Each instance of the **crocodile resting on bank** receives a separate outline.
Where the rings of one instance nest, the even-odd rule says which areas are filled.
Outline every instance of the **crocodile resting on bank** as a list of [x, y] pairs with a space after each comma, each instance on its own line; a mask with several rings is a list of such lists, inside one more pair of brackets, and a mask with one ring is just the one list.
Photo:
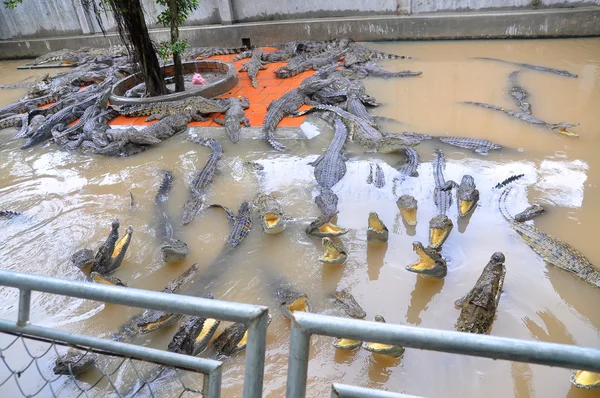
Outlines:
[[244, 125], [246, 127], [250, 127], [249, 119], [246, 116], [244, 110], [249, 108], [249, 101], [246, 97], [240, 96], [237, 98], [226, 98], [229, 102], [229, 106], [223, 119], [217, 118], [213, 118], [213, 122], [224, 126], [226, 133], [233, 143], [239, 142], [241, 129], [240, 124]]
[[503, 217], [509, 224], [520, 236], [526, 244], [548, 264], [555, 266], [572, 274], [592, 285], [600, 288], [600, 270], [596, 267], [580, 252], [575, 249], [567, 243], [542, 231], [531, 225], [514, 220], [506, 208], [506, 199], [512, 188], [508, 187], [503, 191], [499, 197], [498, 204], [499, 209]]
[[222, 113], [226, 112], [229, 106], [229, 102], [224, 99], [217, 99], [215, 100], [199, 96], [195, 96], [183, 100], [159, 102], [157, 103], [120, 106], [112, 105], [111, 107], [116, 110], [122, 115], [129, 116], [149, 116], [145, 121], [158, 120], [170, 115], [187, 112], [192, 116], [193, 120], [202, 121], [208, 120], [201, 116], [212, 113]]
[[81, 269], [91, 264], [91, 272], [96, 272], [103, 276], [111, 274], [118, 269], [121, 265], [132, 238], [133, 230], [131, 226], [128, 227], [124, 236], [120, 240], [118, 231], [120, 224], [118, 220], [114, 220], [111, 225], [111, 232], [106, 240], [100, 247], [95, 255], [92, 250], [88, 249], [81, 250], [73, 254], [71, 259], [74, 265]]
[[456, 307], [461, 308], [461, 312], [456, 322], [455, 326], [456, 330], [464, 332], [473, 333], [486, 334], [490, 332], [497, 310], [502, 290], [506, 272], [506, 268], [504, 264], [505, 256], [500, 252], [496, 252], [491, 256], [490, 260], [483, 270], [481, 275], [470, 292], [465, 296], [455, 301]]

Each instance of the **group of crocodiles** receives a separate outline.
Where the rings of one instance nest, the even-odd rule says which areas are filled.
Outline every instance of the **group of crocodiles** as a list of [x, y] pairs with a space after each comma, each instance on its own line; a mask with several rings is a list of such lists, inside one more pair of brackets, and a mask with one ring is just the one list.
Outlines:
[[[264, 137], [275, 150], [283, 151], [287, 149], [275, 136], [277, 126], [284, 117], [316, 112], [333, 124], [333, 138], [324, 153], [311, 163], [318, 188], [314, 201], [322, 214], [306, 227], [307, 234], [320, 238], [325, 253], [318, 259], [325, 264], [344, 264], [349, 256], [340, 239], [348, 230], [337, 225], [339, 199], [332, 189], [346, 174], [345, 146], [350, 140], [373, 153], [403, 153], [407, 161], [397, 165], [394, 189], [406, 179], [418, 176], [419, 156], [414, 147], [433, 136], [412, 132], [392, 134], [384, 131], [367, 108], [382, 105], [366, 93], [362, 79], [368, 76], [385, 78], [419, 76], [422, 72], [389, 72], [377, 67], [375, 60], [408, 58], [369, 49], [349, 39], [323, 41], [298, 41], [271, 44], [278, 50], [201, 48], [188, 50], [191, 59], [223, 54], [239, 54], [236, 59], [249, 59], [242, 66], [256, 88], [266, 63], [287, 61], [275, 74], [280, 78], [287, 78], [311, 69], [316, 72], [298, 86], [270, 104], [263, 125]], [[227, 136], [236, 144], [240, 138], [240, 125], [249, 126], [244, 110], [251, 106], [246, 98], [190, 98], [186, 100], [119, 107], [106, 105], [110, 86], [120, 76], [129, 72], [131, 59], [117, 51], [96, 54], [88, 49], [93, 56], [77, 56], [78, 67], [66, 74], [38, 79], [23, 100], [0, 110], [0, 128], [15, 126], [21, 129], [17, 137], [28, 139], [23, 149], [50, 140], [62, 148], [112, 156], [130, 156], [186, 130], [188, 123], [216, 113], [225, 114], [224, 119], [213, 119], [224, 126]], [[456, 188], [458, 217], [469, 217], [477, 206], [480, 194], [472, 176], [464, 175], [460, 184], [444, 179], [445, 156], [438, 148], [433, 159], [434, 203], [438, 213], [429, 222], [429, 245], [414, 241], [413, 248], [419, 259], [405, 268], [423, 278], [443, 279], [449, 271], [441, 249], [454, 227], [448, 215], [453, 202], [452, 191]], [[600, 272], [579, 252], [568, 244], [539, 230], [526, 222], [545, 211], [540, 205], [534, 205], [514, 217], [506, 210], [505, 201], [512, 188], [507, 186], [500, 195], [498, 206], [503, 217], [531, 249], [548, 263], [563, 269], [595, 286], [600, 287]], [[458, 331], [489, 334], [499, 305], [506, 272], [504, 253], [497, 252], [492, 255], [472, 290], [454, 303], [460, 310], [455, 326]], [[223, 253], [233, 250], [242, 243], [252, 227], [252, 208], [256, 208], [264, 233], [280, 234], [291, 219], [285, 215], [277, 198], [260, 192], [253, 203], [243, 201], [237, 213], [219, 205], [208, 206], [223, 208], [232, 224]], [[73, 263], [88, 273], [93, 282], [127, 286], [119, 279], [111, 276], [121, 265], [132, 238], [133, 228], [128, 227], [123, 237], [119, 238], [119, 222], [115, 219], [108, 237], [96, 252], [86, 249], [73, 254]], [[189, 255], [188, 246], [176, 236], [165, 206], [174, 180], [171, 171], [162, 171], [162, 181], [154, 200], [156, 237], [164, 263], [181, 261]], [[205, 196], [223, 154], [219, 141], [189, 139], [211, 149], [211, 155], [203, 168], [196, 173], [190, 185], [189, 197], [183, 207], [182, 225], [190, 224], [203, 208]], [[186, 318], [168, 346], [172, 352], [198, 355], [206, 349], [220, 322], [214, 319]], [[533, 116], [528, 92], [519, 84], [519, 70], [510, 74], [508, 92], [515, 101], [518, 111], [479, 102], [465, 103], [503, 112], [518, 119], [569, 136], [578, 136], [569, 129], [578, 123], [548, 123]], [[181, 315], [148, 310], [125, 323], [111, 338], [121, 341], [132, 341], [140, 335], [180, 321]], [[273, 287], [272, 296], [284, 316], [290, 318], [294, 311], [309, 311], [311, 307], [307, 295], [298, 291], [273, 269], [267, 273]], [[212, 344], [217, 354], [231, 355], [244, 349], [246, 341], [246, 325], [233, 323]], [[56, 360], [55, 372], [76, 375], [101, 362], [97, 356], [71, 351]], [[402, 347], [337, 338], [335, 348], [348, 350], [360, 347], [378, 354], [398, 358], [405, 352]], [[490, 141], [466, 137], [436, 137], [440, 142], [484, 154], [502, 147]], [[145, 116], [158, 122], [138, 131], [134, 129], [117, 130], [108, 128], [108, 122], [118, 115]], [[376, 212], [370, 212], [367, 224], [367, 243], [386, 244], [389, 236], [388, 228]], [[404, 193], [396, 200], [400, 215], [408, 228], [417, 224], [418, 200]], [[367, 315], [347, 288], [334, 293], [335, 300], [348, 316], [362, 319]], [[585, 371], [576, 371], [570, 380], [580, 388], [600, 388], [600, 377]], [[198, 273], [195, 265], [167, 286], [164, 292], [177, 293]], [[385, 176], [379, 164], [372, 164], [368, 182], [378, 188], [385, 186]], [[569, 72], [533, 65], [486, 59], [508, 63], [516, 67], [574, 77]], [[2, 211], [0, 218], [15, 218], [19, 213]], [[515, 175], [497, 186], [502, 188], [520, 177]], [[71, 54], [67, 51], [58, 58], [69, 63]], [[221, 271], [209, 268], [209, 275], [218, 275]], [[309, 111], [298, 111], [304, 105], [312, 106]], [[204, 297], [213, 298], [212, 292], [206, 291]], [[374, 321], [386, 322], [379, 314]]]

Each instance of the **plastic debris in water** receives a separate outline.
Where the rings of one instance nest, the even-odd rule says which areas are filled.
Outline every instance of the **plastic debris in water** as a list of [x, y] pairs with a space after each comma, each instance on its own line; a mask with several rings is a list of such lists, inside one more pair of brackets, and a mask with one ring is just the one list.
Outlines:
[[206, 82], [204, 78], [198, 73], [194, 73], [192, 80], [192, 84], [196, 85], [200, 85], [205, 86], [206, 84]]

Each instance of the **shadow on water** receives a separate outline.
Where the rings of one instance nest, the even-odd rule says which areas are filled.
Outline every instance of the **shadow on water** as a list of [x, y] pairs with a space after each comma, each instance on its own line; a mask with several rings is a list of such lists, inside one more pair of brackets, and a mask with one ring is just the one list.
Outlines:
[[439, 280], [424, 278], [417, 275], [415, 286], [411, 294], [411, 298], [407, 313], [407, 322], [419, 326], [422, 321], [420, 317], [420, 314], [427, 309], [428, 305], [435, 296], [440, 293], [444, 285], [444, 280]]
[[471, 218], [476, 211], [476, 205], [474, 210], [469, 214], [465, 217], [458, 217], [457, 226], [458, 232], [462, 234], [463, 233], [465, 232]]
[[368, 266], [368, 271], [369, 280], [372, 281], [378, 280], [379, 278], [380, 271], [384, 264], [384, 260], [385, 256], [388, 246], [387, 242], [386, 244], [367, 244], [367, 254], [366, 258]]

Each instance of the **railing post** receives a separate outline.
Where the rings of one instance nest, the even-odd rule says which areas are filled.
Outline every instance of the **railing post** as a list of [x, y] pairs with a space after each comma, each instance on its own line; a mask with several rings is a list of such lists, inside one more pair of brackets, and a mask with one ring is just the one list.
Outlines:
[[222, 366], [220, 365], [212, 370], [209, 374], [205, 374], [203, 380], [202, 398], [219, 398], [221, 395], [222, 371]]
[[259, 316], [251, 321], [248, 326], [248, 340], [246, 352], [243, 398], [261, 398], [263, 389], [264, 368], [266, 344], [266, 335], [268, 324], [268, 309], [265, 309]]
[[31, 291], [32, 290], [20, 289], [19, 306], [18, 311], [18, 315], [17, 326], [26, 326], [29, 320], [30, 313]]
[[305, 332], [292, 316], [292, 327], [290, 337], [290, 345], [286, 394], [286, 398], [305, 398], [308, 365], [309, 347], [311, 334]]

